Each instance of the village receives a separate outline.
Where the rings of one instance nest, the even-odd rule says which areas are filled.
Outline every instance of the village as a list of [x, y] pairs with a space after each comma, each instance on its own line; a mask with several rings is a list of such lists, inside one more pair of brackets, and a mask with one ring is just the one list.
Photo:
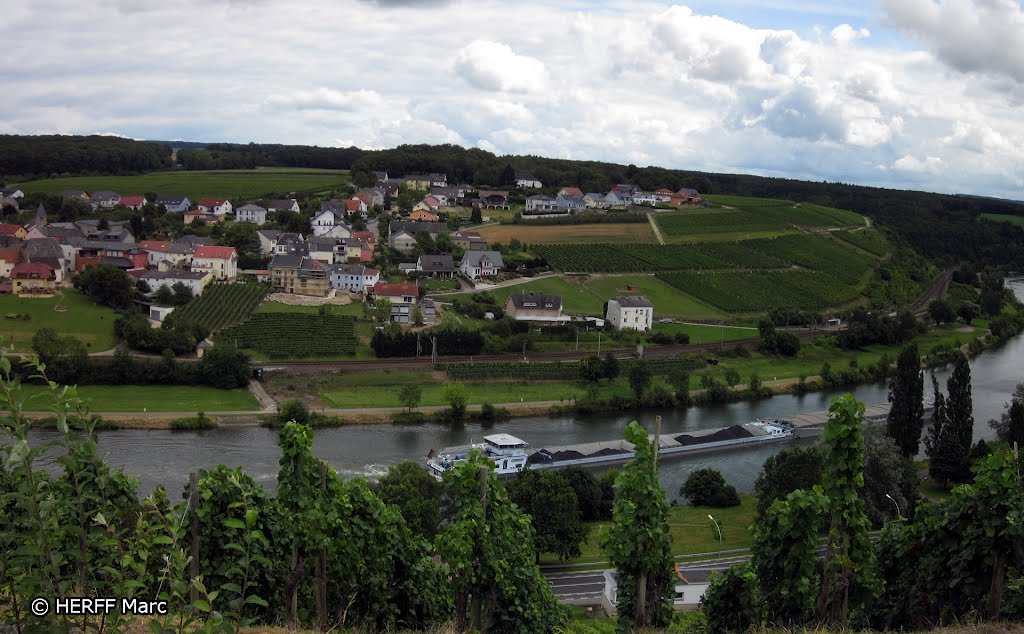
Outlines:
[[[700, 194], [694, 189], [644, 191], [632, 184], [618, 184], [606, 193], [584, 193], [578, 187], [564, 186], [552, 195], [530, 194], [544, 185], [531, 174], [516, 174], [515, 187], [502, 190], [449, 184], [446, 174], [411, 174], [398, 179], [381, 170], [373, 187], [349, 188], [350, 194], [319, 200], [319, 207], [303, 213], [297, 198], [243, 201], [211, 197], [192, 202], [186, 195], [125, 195], [111, 191], [63, 190], [62, 199], [86, 202], [99, 216], [118, 211], [139, 214], [181, 214], [181, 233], [136, 240], [130, 222], [96, 217], [52, 222], [42, 202], [26, 224], [0, 224], [0, 293], [44, 297], [72, 284], [74, 276], [91, 267], [105, 265], [119, 269], [138, 281], [138, 302], [155, 326], [187, 298], [200, 296], [210, 284], [256, 282], [268, 284], [273, 293], [295, 297], [294, 304], [329, 303], [347, 295], [350, 301], [381, 305], [388, 300], [391, 322], [407, 326], [431, 326], [440, 320], [442, 295], [430, 299], [427, 293], [484, 290], [516, 283], [518, 278], [547, 273], [542, 269], [525, 269], [513, 248], [486, 240], [474, 227], [494, 221], [482, 214], [508, 210], [518, 201], [515, 222], [590, 214], [629, 214], [639, 210], [701, 204]], [[567, 315], [560, 295], [531, 292], [509, 294], [499, 314], [541, 325], [564, 325], [575, 319], [602, 327], [607, 319], [615, 329], [651, 330], [654, 306], [640, 294], [609, 298], [601, 318]], [[265, 265], [260, 268], [241, 268], [239, 251], [195, 228], [243, 223], [255, 225], [258, 250], [251, 255]], [[294, 220], [289, 226], [309, 226], [306, 232], [281, 230], [273, 220], [282, 213], [308, 216], [308, 225]], [[0, 190], [0, 207], [17, 211], [26, 193], [17, 188]], [[468, 217], [449, 212], [457, 209], [472, 210]]]

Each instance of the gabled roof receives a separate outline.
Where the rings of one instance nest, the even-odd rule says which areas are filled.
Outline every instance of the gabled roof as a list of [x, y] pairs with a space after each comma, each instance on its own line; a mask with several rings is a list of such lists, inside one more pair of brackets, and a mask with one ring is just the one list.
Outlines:
[[13, 224], [0, 224], [0, 235], [13, 235], [24, 228], [21, 225]]
[[495, 196], [507, 199], [509, 196], [509, 192], [502, 190], [482, 190], [478, 193], [480, 198], [488, 198], [492, 196]]
[[210, 274], [205, 271], [184, 271], [172, 270], [170, 271], [147, 271], [140, 276], [144, 279], [165, 279], [188, 280], [201, 280]]
[[352, 231], [352, 237], [369, 243], [375, 243], [377, 240], [377, 236], [371, 231]]
[[235, 257], [236, 253], [234, 247], [218, 246], [198, 246], [195, 251], [194, 258], [228, 259]]
[[428, 272], [454, 272], [455, 266], [451, 255], [420, 255], [418, 262], [418, 268], [423, 271]]
[[653, 308], [653, 304], [644, 296], [618, 296], [611, 299], [617, 302], [620, 306], [637, 308], [644, 307]]
[[25, 247], [24, 252], [26, 257], [29, 261], [33, 261], [44, 258], [53, 258], [58, 259], [63, 258], [63, 252], [57, 241], [51, 238], [38, 238], [25, 241]]
[[583, 196], [584, 194], [580, 188], [576, 187], [562, 187], [559, 193], [562, 194], [570, 194], [574, 195]]
[[378, 296], [400, 297], [403, 296], [418, 296], [418, 286], [414, 283], [403, 283], [397, 284], [379, 283], [373, 287], [373, 293]]
[[106, 201], [121, 200], [121, 196], [115, 192], [111, 191], [95, 191], [89, 198], [94, 202], [101, 202]]
[[186, 243], [195, 246], [206, 246], [213, 245], [215, 241], [213, 238], [205, 237], [201, 237], [191, 234], [186, 234], [175, 240], [175, 243]]
[[437, 207], [441, 202], [433, 196], [431, 195], [423, 198], [423, 202], [433, 207]]
[[25, 279], [29, 278], [36, 279], [48, 279], [55, 278], [55, 273], [53, 268], [48, 264], [41, 262], [36, 262], [32, 263], [21, 263], [14, 266], [11, 273], [11, 277]]
[[360, 200], [353, 200], [352, 199], [344, 201], [344, 206], [346, 211], [359, 211], [364, 202]]
[[532, 195], [527, 197], [526, 200], [528, 201], [551, 202], [555, 202], [555, 199], [549, 196], [542, 194]]
[[585, 198], [591, 198], [592, 201], [598, 202], [603, 201], [605, 198], [604, 194], [594, 192], [585, 194]]
[[303, 255], [299, 254], [278, 254], [271, 259], [270, 269], [289, 268], [299, 268], [303, 259]]
[[124, 196], [120, 198], [120, 203], [125, 206], [139, 206], [145, 204], [146, 200], [144, 196]]
[[465, 253], [462, 263], [468, 264], [470, 266], [478, 266], [481, 260], [485, 258], [489, 260], [493, 265], [500, 268], [504, 266], [501, 254], [497, 251], [469, 251]]
[[267, 209], [291, 209], [293, 205], [298, 202], [293, 199], [277, 199], [271, 200], [267, 203]]
[[253, 204], [248, 204], [235, 209], [236, 214], [243, 211], [257, 213], [261, 212], [265, 213], [268, 211], [266, 208]]
[[267, 229], [258, 231], [258, 233], [262, 235], [269, 240], [277, 240], [282, 234], [280, 230]]
[[197, 204], [201, 206], [215, 207], [224, 204], [228, 199], [213, 198], [201, 199]]
[[459, 237], [471, 239], [482, 239], [482, 236], [477, 231], [463, 230], [455, 232], [454, 236]]
[[169, 205], [167, 204], [175, 205], [179, 205], [188, 200], [187, 196], [181, 195], [161, 195], [157, 197], [156, 202], [159, 204]]
[[429, 233], [439, 233], [449, 230], [446, 223], [438, 222], [394, 221], [389, 224], [389, 232], [393, 235], [400, 231], [413, 235], [421, 231]]
[[516, 172], [515, 175], [516, 180], [527, 180], [534, 181], [539, 180], [533, 174], [522, 172]]
[[508, 299], [517, 309], [524, 308], [533, 308], [551, 310], [560, 310], [562, 307], [562, 297], [555, 295], [551, 295], [536, 293], [515, 293], [509, 295]]

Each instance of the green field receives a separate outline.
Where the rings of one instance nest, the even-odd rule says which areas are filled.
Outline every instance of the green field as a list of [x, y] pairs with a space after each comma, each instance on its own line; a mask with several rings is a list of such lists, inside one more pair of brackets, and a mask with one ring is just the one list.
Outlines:
[[207, 286], [202, 295], [192, 300], [184, 306], [174, 311], [174, 319], [192, 320], [211, 333], [246, 319], [250, 316], [269, 291], [269, 286], [262, 284], [227, 284], [215, 283]]
[[125, 195], [141, 195], [148, 192], [160, 194], [180, 194], [188, 196], [193, 203], [202, 198], [213, 197], [251, 199], [270, 194], [284, 195], [290, 192], [321, 192], [349, 182], [349, 172], [344, 170], [325, 170], [306, 168], [259, 168], [251, 170], [198, 171], [180, 171], [158, 172], [137, 176], [107, 176], [59, 178], [7, 184], [16, 186], [28, 193], [40, 192], [58, 196], [63, 190], [83, 190], [89, 192], [101, 190], [110, 190]]
[[980, 218], [994, 222], [1004, 222], [1013, 224], [1024, 228], [1024, 216], [1001, 214], [982, 213]]
[[747, 327], [683, 324], [666, 324], [654, 323], [654, 331], [673, 335], [680, 332], [690, 335], [690, 343], [697, 344], [740, 340], [760, 336], [757, 328]]
[[[247, 388], [224, 390], [211, 387], [196, 386], [98, 386], [87, 385], [78, 388], [79, 395], [93, 412], [191, 412], [244, 411], [260, 409], [260, 404]], [[26, 385], [22, 388], [29, 394], [37, 395], [25, 406], [28, 411], [42, 411], [48, 408], [49, 401], [44, 393], [50, 391], [45, 386]]]
[[[3, 338], [4, 345], [15, 344], [16, 351], [26, 352], [30, 350], [32, 338], [37, 330], [51, 328], [64, 335], [72, 335], [84, 342], [89, 352], [105, 351], [114, 347], [116, 341], [113, 326], [118, 316], [112, 309], [99, 305], [74, 289], [65, 289], [62, 305], [70, 308], [65, 312], [58, 312], [54, 310], [61, 297], [43, 298], [23, 298], [12, 295], [0, 295], [0, 334]], [[8, 315], [27, 315], [31, 316], [28, 320], [7, 318]]]
[[354, 331], [354, 321], [353, 317], [331, 314], [324, 315], [293, 312], [266, 312], [255, 314], [249, 319], [221, 331], [217, 338], [218, 343], [243, 349], [255, 350], [275, 359], [318, 357], [323, 358], [355, 354], [357, 342]]
[[[561, 277], [547, 277], [525, 283], [502, 287], [489, 292], [496, 298], [498, 306], [504, 308], [508, 295], [516, 293], [542, 293], [562, 296], [564, 312], [597, 315], [601, 313], [604, 300], [578, 285], [570, 283]], [[438, 296], [441, 301], [450, 301], [456, 298], [469, 300], [473, 293]]]
[[883, 235], [876, 230], [870, 229], [864, 229], [853, 231], [844, 231], [832, 232], [832, 236], [844, 242], [852, 245], [875, 256], [884, 257], [888, 255], [891, 250], [891, 246]]
[[663, 235], [668, 242], [697, 242], [717, 240], [741, 240], [776, 236], [808, 229], [822, 230], [826, 228], [864, 226], [863, 217], [853, 212], [806, 203], [794, 203], [790, 201], [736, 197], [714, 197], [720, 208], [702, 208], [671, 213], [659, 214], [655, 217]]
[[[747, 548], [753, 545], [753, 526], [756, 514], [757, 498], [752, 495], [740, 495], [741, 506], [729, 508], [696, 507], [682, 504], [685, 500], [680, 499], [680, 505], [671, 507], [669, 518], [673, 555], [708, 553], [724, 550]], [[598, 536], [601, 529], [607, 526], [610, 522], [589, 522], [589, 539], [581, 547], [581, 557], [572, 561], [578, 563], [608, 561], [598, 545]], [[560, 563], [557, 558], [550, 555], [542, 555], [541, 563], [553, 564]], [[721, 543], [715, 525], [707, 518], [712, 514], [721, 529]], [[677, 492], [672, 491], [667, 493], [670, 500], [677, 498]]]

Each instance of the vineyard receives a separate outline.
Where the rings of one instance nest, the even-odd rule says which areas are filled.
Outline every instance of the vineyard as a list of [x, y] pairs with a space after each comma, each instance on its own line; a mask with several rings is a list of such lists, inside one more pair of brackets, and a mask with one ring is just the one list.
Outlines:
[[666, 236], [675, 237], [691, 236], [700, 234], [727, 233], [746, 231], [753, 232], [777, 230], [784, 227], [775, 217], [764, 216], [744, 210], [726, 211], [696, 213], [686, 212], [657, 215], [657, 221], [661, 230]]
[[[453, 364], [440, 364], [440, 369], [447, 373], [449, 378], [455, 380], [573, 380], [579, 379], [579, 362], [525, 363], [516, 362]], [[705, 362], [701, 357], [688, 356], [682, 357], [659, 359], [652, 359], [644, 361], [653, 375], [666, 375], [677, 369], [690, 371], [704, 367]], [[624, 359], [620, 361], [620, 374], [625, 375], [638, 361], [634, 359]]]
[[213, 284], [206, 287], [202, 295], [194, 299], [184, 306], [174, 311], [175, 319], [191, 320], [212, 333], [244, 320], [252, 313], [269, 290], [269, 286], [262, 284]]
[[657, 215], [657, 221], [662, 232], [667, 236], [681, 241], [688, 238], [698, 240], [703, 236], [709, 236], [720, 233], [729, 233], [783, 231], [792, 231], [794, 227], [808, 227], [812, 228], [833, 227], [863, 226], [863, 218], [856, 213], [807, 203], [794, 204], [788, 201], [737, 198], [730, 200], [729, 209], [716, 211], [686, 212]]
[[554, 269], [564, 271], [602, 273], [629, 272], [652, 272], [672, 270], [706, 270], [736, 268], [751, 269], [785, 268], [788, 262], [765, 251], [752, 248], [743, 243], [734, 243], [709, 243], [693, 245], [619, 244], [557, 244], [532, 246], [531, 251], [547, 260]]
[[771, 239], [749, 241], [750, 246], [756, 250], [768, 251], [787, 261], [804, 268], [831, 273], [844, 284], [860, 285], [865, 273], [873, 266], [868, 260], [827, 236], [810, 236], [790, 235]]
[[870, 230], [861, 230], [859, 231], [847, 231], [835, 232], [833, 235], [838, 239], [855, 246], [867, 252], [879, 257], [885, 257], [891, 250], [889, 244], [883, 235], [876, 231]]
[[354, 333], [354, 318], [346, 316], [293, 313], [257, 313], [248, 320], [221, 332], [218, 336], [218, 343], [261, 352], [274, 359], [320, 357], [329, 357], [355, 354], [356, 340]]
[[748, 272], [721, 271], [696, 273], [680, 272], [658, 272], [657, 277], [668, 284], [705, 302], [728, 312], [750, 312], [781, 308], [818, 310], [852, 301], [860, 296], [860, 288], [843, 282], [831, 273], [822, 271]]

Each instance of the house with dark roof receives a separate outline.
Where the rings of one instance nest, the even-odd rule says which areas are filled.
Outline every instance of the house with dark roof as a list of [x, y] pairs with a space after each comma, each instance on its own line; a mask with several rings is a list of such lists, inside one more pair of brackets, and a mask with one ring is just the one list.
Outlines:
[[168, 212], [183, 213], [191, 207], [191, 202], [187, 196], [179, 195], [159, 195], [156, 200], [156, 204], [163, 205]]
[[542, 187], [541, 181], [534, 175], [527, 173], [516, 173], [516, 186], [523, 188], [538, 188]]
[[17, 188], [0, 188], [0, 197], [7, 198], [11, 198], [16, 199], [24, 197], [24, 192]]
[[266, 203], [266, 207], [269, 212], [284, 211], [289, 211], [297, 213], [300, 212], [300, 207], [296, 199], [275, 199]]
[[147, 253], [147, 266], [156, 267], [166, 271], [179, 268], [189, 268], [194, 249], [193, 245], [162, 240], [144, 240], [138, 243], [138, 247]]
[[452, 235], [452, 240], [454, 244], [461, 247], [466, 251], [482, 251], [487, 249], [487, 241], [481, 236], [479, 232], [463, 230], [456, 232]]
[[553, 325], [563, 324], [571, 321], [571, 317], [562, 313], [563, 305], [561, 296], [530, 292], [532, 293], [514, 293], [509, 295], [505, 305], [505, 314], [518, 321], [525, 321]]
[[172, 288], [175, 284], [180, 283], [188, 287], [194, 296], [199, 296], [214, 278], [208, 271], [193, 271], [171, 270], [169, 271], [147, 271], [141, 275], [141, 279], [145, 280], [150, 287], [152, 292], [156, 292], [161, 287]]
[[297, 255], [275, 255], [271, 261], [270, 267], [271, 273], [271, 285], [275, 292], [315, 296], [322, 296], [326, 295], [331, 285], [331, 276], [333, 266], [307, 256]]
[[606, 320], [618, 330], [630, 329], [645, 332], [652, 328], [653, 320], [653, 305], [645, 296], [620, 296], [611, 298], [607, 303]]
[[467, 251], [464, 255], [460, 263], [460, 270], [465, 276], [471, 280], [476, 280], [483, 277], [491, 277], [497, 275], [504, 266], [503, 260], [499, 251], [492, 251], [482, 250], [480, 251]]
[[67, 277], [68, 273], [71, 269], [69, 261], [59, 243], [53, 238], [26, 239], [22, 253], [24, 261], [31, 263], [43, 263], [48, 265], [54, 270], [56, 283], [60, 285]]
[[342, 238], [351, 237], [352, 229], [347, 220], [348, 211], [344, 201], [323, 201], [319, 212], [315, 213], [311, 221], [311, 227], [315, 236], [324, 236]]
[[65, 190], [61, 193], [63, 198], [68, 198], [85, 200], [89, 200], [89, 195], [85, 191], [81, 190]]
[[99, 207], [106, 208], [112, 208], [121, 203], [121, 197], [118, 193], [111, 191], [96, 191], [88, 198], [94, 209]]
[[[708, 567], [694, 568], [692, 563], [687, 567], [680, 563], [675, 563], [672, 570], [674, 582], [673, 608], [678, 611], [690, 611], [699, 609], [702, 598], [711, 584], [711, 579], [716, 570]], [[603, 574], [604, 580], [604, 587], [601, 598], [601, 605], [607, 615], [612, 616], [617, 615], [617, 572], [613, 570], [605, 570]]]
[[442, 255], [421, 255], [418, 260], [416, 270], [431, 277], [440, 278], [451, 278], [455, 276], [456, 268], [451, 255], [444, 254]]
[[416, 234], [423, 231], [433, 236], [447, 232], [448, 228], [447, 223], [437, 222], [395, 221], [389, 223], [388, 246], [404, 253], [411, 252], [416, 244]]
[[569, 211], [569, 213], [574, 213], [585, 208], [585, 203], [583, 196], [574, 194], [559, 194], [556, 200], [557, 207], [560, 209], [565, 209]]
[[602, 209], [607, 207], [607, 203], [604, 194], [593, 192], [584, 194], [584, 203], [587, 208], [591, 208]]
[[379, 282], [379, 270], [359, 265], [343, 265], [334, 267], [330, 279], [332, 288], [348, 291], [354, 293], [364, 293]]
[[191, 234], [186, 234], [176, 239], [174, 242], [188, 244], [194, 247], [203, 246], [211, 246], [215, 244], [215, 239], [208, 237], [202, 237]]
[[509, 192], [502, 190], [481, 190], [479, 193], [479, 203], [482, 208], [510, 209], [509, 198]]
[[301, 234], [291, 233], [281, 233], [274, 242], [272, 253], [274, 255], [299, 255], [304, 256], [309, 255], [309, 249], [306, 241]]

